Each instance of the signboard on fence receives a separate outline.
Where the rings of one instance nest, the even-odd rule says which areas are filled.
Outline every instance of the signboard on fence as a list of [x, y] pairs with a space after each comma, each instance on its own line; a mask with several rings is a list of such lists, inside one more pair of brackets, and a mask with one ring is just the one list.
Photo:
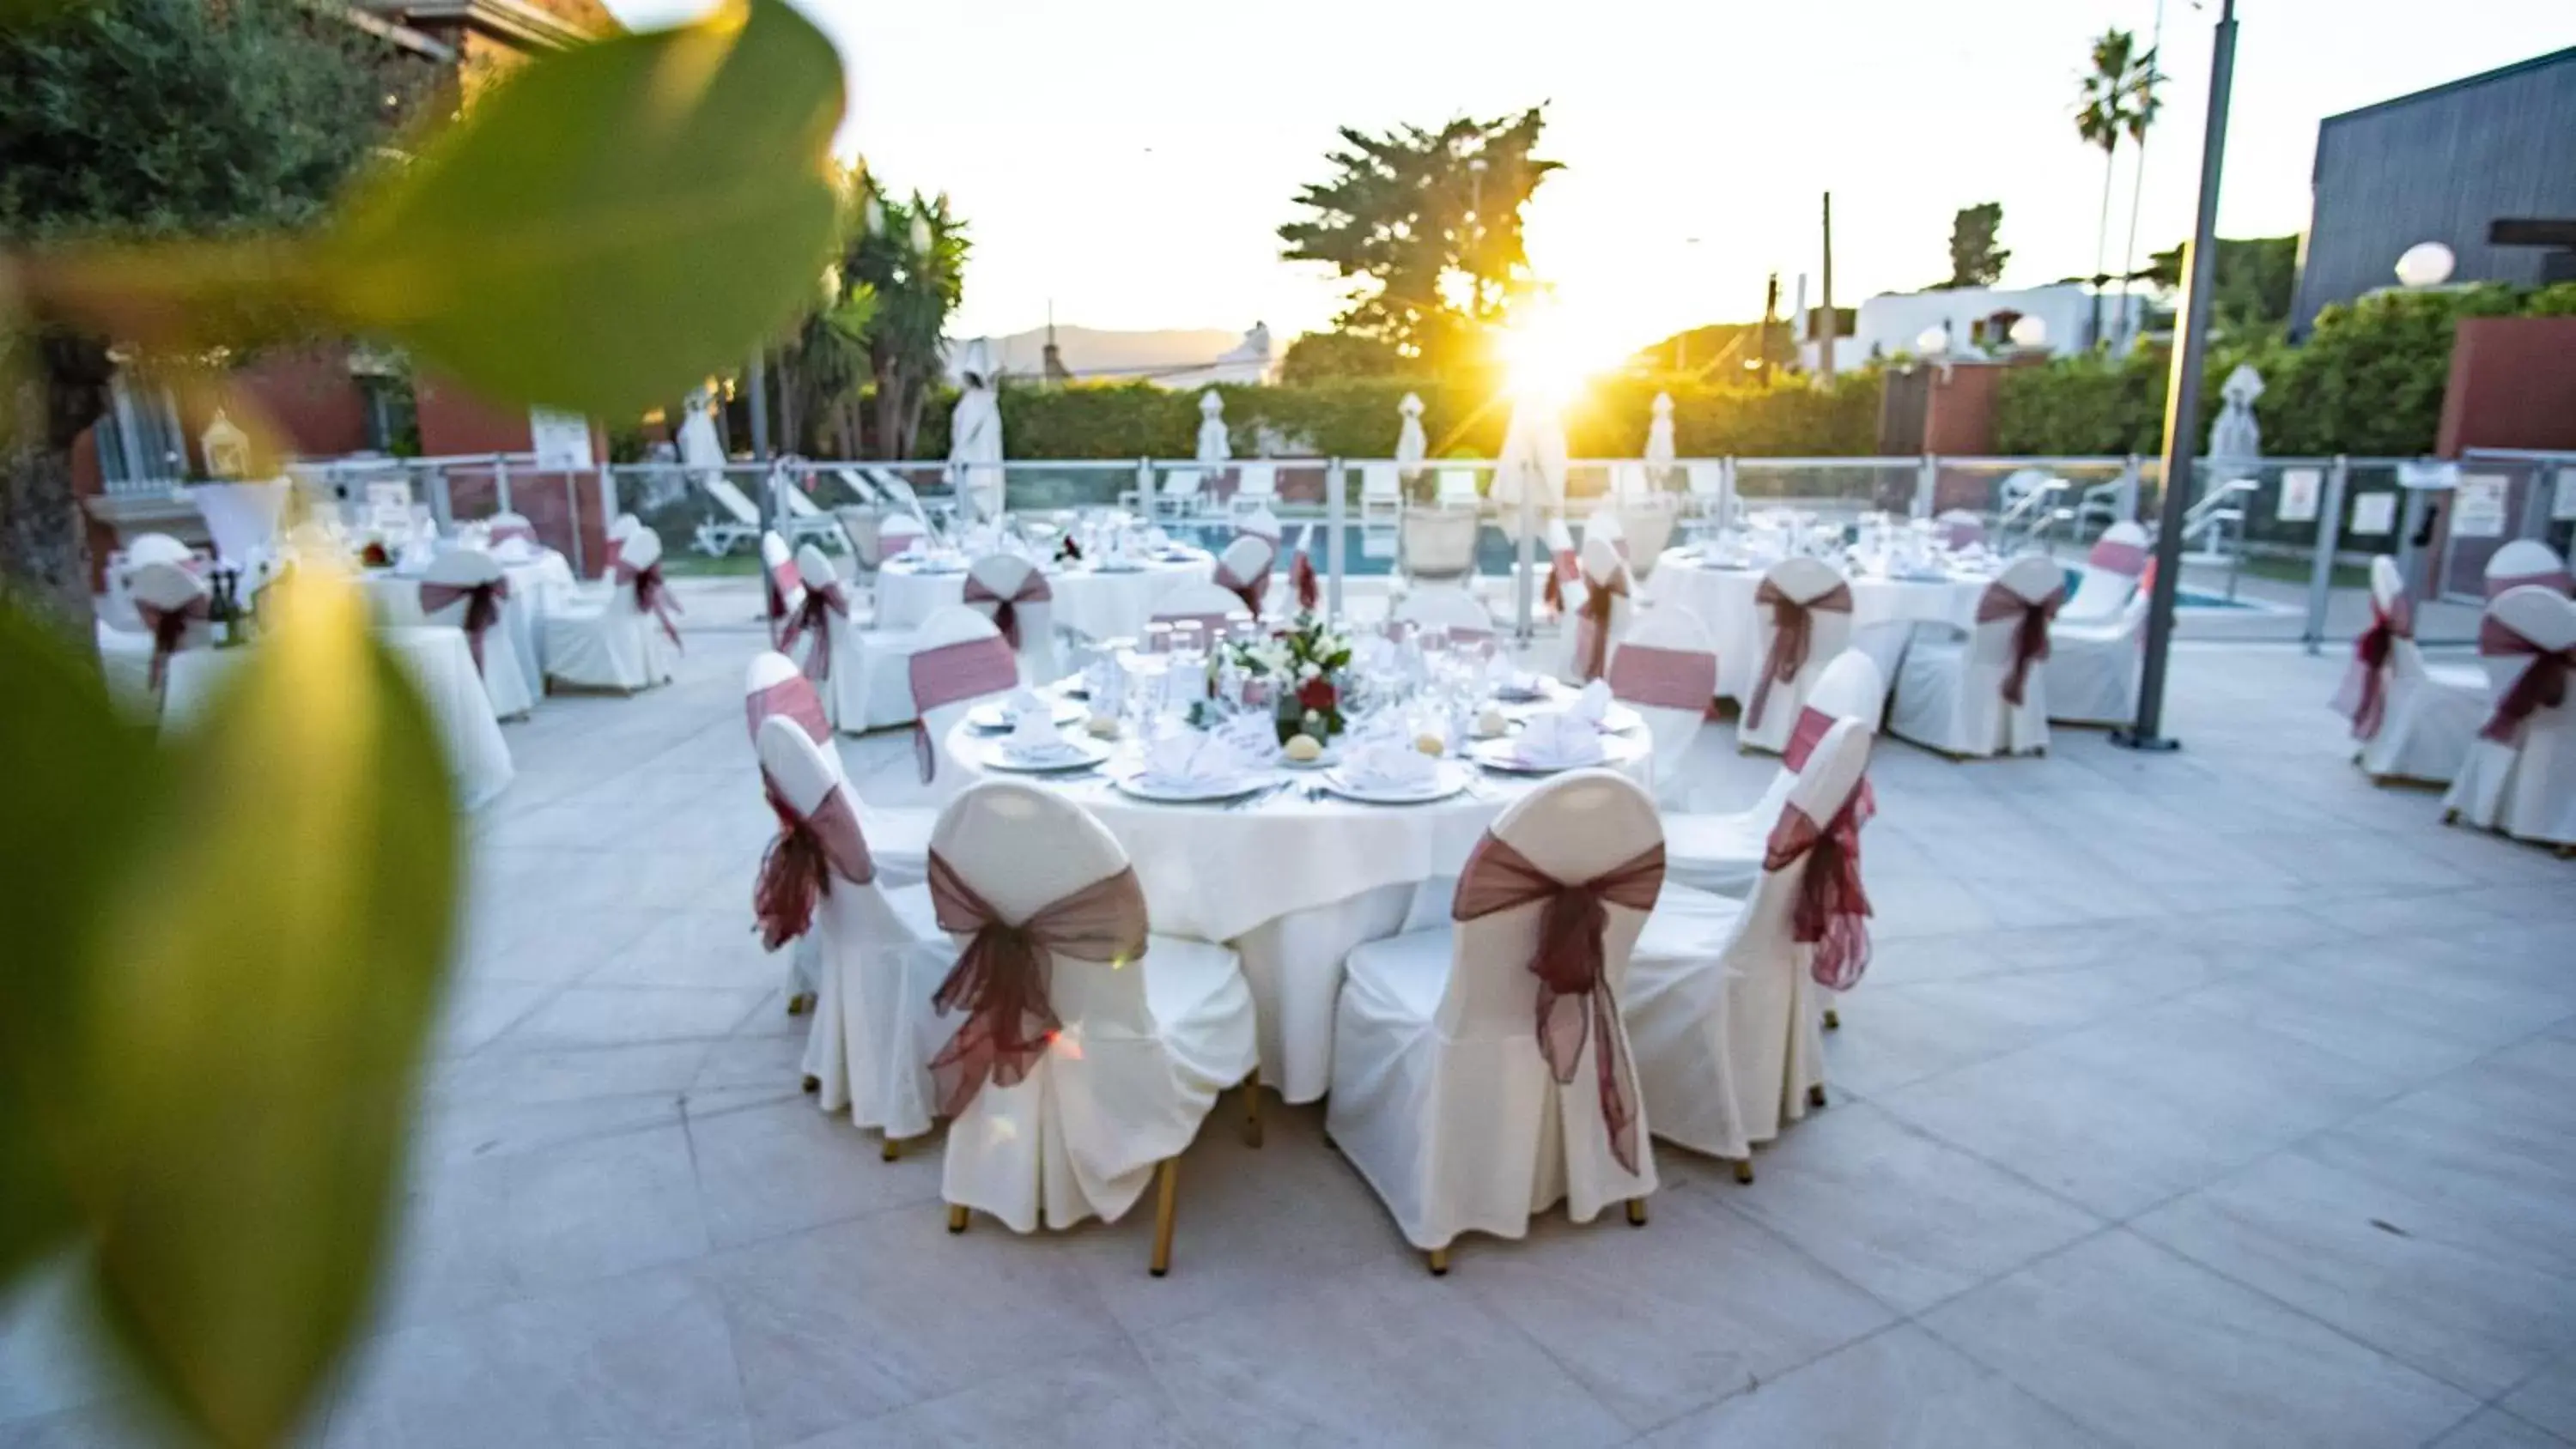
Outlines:
[[2323, 475], [2321, 470], [2310, 468], [2289, 468], [2282, 471], [2277, 506], [2277, 519], [2283, 522], [2311, 522], [2318, 518]]
[[2507, 501], [2509, 478], [2499, 474], [2461, 474], [2456, 484], [2450, 533], [2454, 538], [2498, 538], [2504, 536], [2508, 530]]
[[2350, 530], [2354, 535], [2387, 535], [2395, 529], [2397, 494], [2393, 492], [2379, 491], [2359, 494], [2354, 498]]
[[530, 410], [530, 428], [536, 469], [541, 472], [564, 471], [586, 471], [595, 467], [590, 426], [585, 416], [533, 406]]
[[388, 508], [399, 509], [407, 516], [413, 500], [411, 487], [407, 479], [387, 482], [369, 482], [365, 488], [365, 502], [370, 511]]

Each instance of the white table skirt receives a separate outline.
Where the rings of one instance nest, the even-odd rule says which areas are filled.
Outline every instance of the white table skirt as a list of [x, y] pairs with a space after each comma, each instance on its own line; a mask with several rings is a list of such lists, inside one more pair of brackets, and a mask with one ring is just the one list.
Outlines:
[[[1214, 559], [1202, 553], [1188, 560], [1146, 563], [1133, 572], [1100, 572], [1085, 568], [1050, 567], [1047, 574], [1052, 596], [1053, 618], [1057, 626], [1094, 639], [1140, 636], [1160, 598], [1170, 589], [1186, 581], [1205, 581], [1213, 576]], [[875, 625], [882, 629], [910, 629], [918, 626], [935, 608], [962, 602], [965, 572], [924, 573], [899, 560], [886, 562], [875, 582]]]
[[[503, 602], [501, 625], [533, 691], [544, 677], [540, 647], [543, 617], [573, 592], [577, 583], [563, 554], [550, 548], [529, 562], [503, 564], [511, 592]], [[384, 570], [364, 572], [359, 578], [377, 621], [389, 625], [414, 625], [424, 620], [418, 597], [420, 577]]]
[[[420, 691], [437, 730], [460, 803], [468, 810], [480, 809], [509, 785], [514, 773], [513, 762], [462, 630], [445, 625], [380, 629], [378, 633]], [[173, 655], [168, 663], [162, 709], [163, 728], [182, 727], [202, 713], [224, 677], [248, 658], [253, 647], [238, 649], [187, 649]]]
[[[1710, 630], [1718, 655], [1718, 696], [1742, 701], [1749, 691], [1763, 651], [1755, 596], [1763, 576], [1760, 568], [1720, 568], [1699, 562], [1694, 554], [1668, 550], [1642, 588], [1649, 602], [1688, 609]], [[1976, 605], [1992, 579], [1984, 577], [1958, 577], [1937, 581], [1897, 580], [1864, 576], [1852, 578], [1854, 643], [1879, 658], [1888, 682], [1893, 685], [1895, 656], [1902, 653], [1903, 636], [1917, 623], [1935, 623], [1968, 630], [1974, 626]]]
[[[1414, 900], [1422, 883], [1452, 881], [1495, 817], [1542, 781], [1481, 771], [1471, 791], [1423, 806], [1374, 806], [1327, 797], [1310, 801], [1297, 784], [1248, 808], [1153, 804], [1122, 795], [1099, 773], [1049, 785], [1047, 776], [986, 770], [980, 756], [986, 740], [961, 726], [947, 739], [948, 764], [974, 778], [1015, 778], [1059, 790], [1099, 819], [1128, 851], [1146, 896], [1155, 932], [1228, 943], [1240, 951], [1256, 1003], [1263, 1075], [1291, 1103], [1320, 1099], [1329, 1088], [1333, 1015], [1346, 954], [1360, 943], [1447, 918], [1448, 895]], [[1621, 772], [1651, 789], [1651, 747], [1619, 765]]]

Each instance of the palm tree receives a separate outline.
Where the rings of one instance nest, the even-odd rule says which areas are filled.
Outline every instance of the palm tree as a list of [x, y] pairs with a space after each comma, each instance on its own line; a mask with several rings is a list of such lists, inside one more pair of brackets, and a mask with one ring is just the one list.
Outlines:
[[2132, 32], [2112, 28], [2096, 39], [2091, 47], [2091, 70], [2081, 80], [2075, 122], [2080, 139], [2105, 152], [2105, 177], [2097, 229], [2097, 258], [2092, 331], [2097, 341], [2101, 331], [2099, 288], [2107, 278], [2107, 236], [2116, 150], [2123, 136], [2141, 143], [2160, 103], [2154, 89], [2164, 79], [2154, 66], [2154, 50], [2139, 51]]

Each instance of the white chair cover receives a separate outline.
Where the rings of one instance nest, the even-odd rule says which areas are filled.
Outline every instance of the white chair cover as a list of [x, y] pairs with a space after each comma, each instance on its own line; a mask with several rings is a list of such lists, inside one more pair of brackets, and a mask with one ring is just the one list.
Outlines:
[[[1587, 1222], [1612, 1202], [1649, 1195], [1657, 1181], [1620, 1014], [1594, 1012], [1600, 997], [1554, 996], [1549, 1033], [1558, 1037], [1567, 1011], [1581, 1012], [1590, 1028], [1551, 1065], [1537, 1029], [1544, 983], [1534, 970], [1545, 899], [1531, 896], [1514, 905], [1362, 946], [1351, 954], [1337, 1011], [1327, 1129], [1389, 1209], [1405, 1239], [1420, 1249], [1440, 1249], [1468, 1230], [1519, 1239], [1533, 1214], [1563, 1200], [1573, 1221]], [[1505, 809], [1463, 874], [1452, 916], [1480, 911], [1475, 882], [1493, 860], [1526, 862], [1539, 875], [1570, 885], [1643, 876], [1646, 861], [1660, 885], [1662, 839], [1653, 803], [1642, 789], [1611, 771], [1584, 770], [1556, 778]], [[1602, 894], [1601, 991], [1616, 1001], [1648, 912]], [[1634, 1135], [1623, 1166], [1619, 1132], [1605, 1119], [1604, 1067]]]
[[1696, 615], [1679, 606], [1668, 605], [1643, 612], [1612, 655], [1606, 677], [1614, 697], [1638, 711], [1652, 737], [1655, 791], [1659, 804], [1669, 807], [1685, 803], [1692, 774], [1688, 755], [1702, 728], [1715, 693], [1717, 657], [1710, 633]]
[[498, 559], [483, 549], [453, 546], [434, 557], [419, 586], [420, 615], [429, 624], [458, 627], [464, 632], [497, 718], [524, 718], [534, 709], [534, 693], [503, 625], [503, 603], [511, 589]]
[[1571, 628], [1566, 631], [1567, 652], [1559, 674], [1581, 684], [1605, 674], [1611, 654], [1629, 629], [1634, 611], [1632, 584], [1625, 563], [1610, 540], [1595, 534], [1586, 537], [1580, 553], [1581, 593]]
[[679, 610], [661, 576], [662, 542], [656, 533], [639, 525], [621, 542], [610, 591], [591, 606], [550, 612], [543, 618], [543, 657], [548, 678], [573, 686], [633, 691], [670, 681], [679, 647], [673, 615]]
[[1406, 507], [1400, 521], [1400, 560], [1404, 578], [1410, 586], [1453, 585], [1472, 580], [1476, 567], [1476, 547], [1480, 526], [1478, 512], [1471, 506]]
[[1583, 525], [1582, 542], [1588, 546], [1596, 537], [1611, 545], [1622, 560], [1630, 560], [1632, 556], [1629, 542], [1620, 512], [1611, 501], [1605, 499], [1588, 515]]
[[966, 786], [965, 771], [939, 767], [947, 738], [977, 704], [1011, 692], [1018, 684], [1016, 661], [993, 622], [961, 604], [936, 609], [913, 634], [914, 648], [903, 658], [907, 716], [915, 721], [916, 755], [931, 802], [942, 805]]
[[2373, 557], [2370, 574], [2373, 622], [2355, 643], [2355, 657], [2332, 706], [2353, 721], [2352, 734], [2359, 743], [2356, 761], [2374, 780], [2405, 779], [2445, 784], [2455, 779], [2488, 712], [2489, 680], [2476, 666], [2428, 666], [2413, 637], [2413, 606], [2401, 572], [2393, 560], [2384, 555]]
[[1672, 500], [1661, 493], [1622, 499], [1616, 506], [1615, 513], [1632, 573], [1641, 581], [1650, 577], [1660, 556], [1668, 546], [1678, 520], [1678, 512]]
[[2533, 585], [2551, 589], [2563, 595], [2573, 587], [2567, 561], [2545, 543], [2528, 539], [2516, 539], [2501, 545], [2486, 563], [2483, 580], [2485, 598], [2493, 600], [2512, 588]]
[[[833, 733], [820, 692], [792, 658], [773, 650], [756, 654], [745, 672], [745, 715], [750, 738], [756, 749], [760, 728], [767, 718], [778, 716], [792, 719], [819, 745], [829, 745]], [[873, 808], [863, 799], [853, 799], [881, 881], [891, 885], [915, 884], [923, 878], [928, 837], [936, 811], [923, 808]]]
[[1454, 642], [1492, 642], [1497, 636], [1494, 620], [1483, 604], [1472, 593], [1458, 589], [1443, 588], [1415, 591], [1398, 601], [1391, 616], [1394, 621], [1419, 629], [1438, 628], [1445, 630]]
[[1013, 642], [1023, 681], [1034, 685], [1051, 683], [1060, 677], [1051, 585], [1043, 571], [1031, 560], [1018, 554], [992, 553], [975, 559], [969, 568], [963, 596], [967, 606], [995, 621], [1006, 639]]
[[2134, 521], [2121, 521], [2108, 527], [2093, 545], [2082, 568], [2076, 590], [2060, 614], [2061, 620], [2105, 620], [2118, 615], [2137, 591], [2151, 555], [2149, 533]]
[[802, 603], [803, 584], [790, 545], [778, 532], [770, 531], [763, 534], [760, 541], [766, 610], [773, 643], [777, 642], [786, 620]]
[[1874, 735], [1884, 700], [1884, 684], [1871, 657], [1854, 647], [1835, 657], [1815, 683], [1776, 771], [1757, 800], [1744, 810], [1718, 813], [1666, 812], [1665, 819], [1670, 877], [1692, 888], [1739, 899], [1749, 896], [1761, 874], [1768, 838], [1805, 764], [1836, 722], [1852, 718]]
[[[2034, 556], [2017, 559], [2000, 573], [1979, 604], [1976, 622], [1961, 641], [1914, 641], [1905, 653], [1890, 718], [1891, 733], [1960, 758], [2042, 752], [2047, 746], [2046, 624], [2064, 595], [2064, 575], [2052, 558]], [[2018, 700], [2006, 697], [2017, 686]]]
[[1242, 607], [1257, 618], [1266, 614], [1266, 597], [1278, 549], [1277, 537], [1245, 532], [1233, 539], [1218, 555], [1213, 574], [1213, 582], [1237, 594]]
[[785, 590], [786, 614], [776, 625], [779, 651], [798, 660], [804, 675], [815, 683], [827, 719], [837, 723], [838, 694], [829, 687], [835, 675], [860, 670], [860, 610], [853, 597], [856, 586], [842, 579], [832, 559], [811, 542], [799, 547], [789, 569], [794, 587]]
[[[1285, 534], [1282, 524], [1270, 505], [1270, 500], [1275, 497], [1275, 468], [1267, 464], [1246, 464], [1241, 467], [1241, 484], [1231, 503], [1238, 516], [1235, 525], [1239, 533], [1263, 537], [1277, 544]], [[1264, 484], [1256, 490], [1252, 486], [1257, 476]]]
[[1743, 1159], [1752, 1143], [1769, 1141], [1806, 1111], [1808, 1090], [1823, 1085], [1820, 975], [1846, 989], [1868, 959], [1865, 931], [1854, 941], [1842, 913], [1868, 910], [1857, 890], [1858, 862], [1852, 836], [1831, 829], [1859, 806], [1871, 737], [1858, 720], [1844, 719], [1832, 725], [1798, 774], [1768, 842], [1768, 863], [1713, 961], [1642, 953], [1630, 972], [1625, 1011], [1646, 1096], [1646, 1116], [1657, 1136], [1714, 1156]]
[[1822, 672], [1852, 641], [1853, 598], [1849, 581], [1834, 566], [1814, 558], [1791, 557], [1769, 566], [1755, 594], [1757, 658], [1739, 729], [1739, 744], [1777, 754], [1786, 747], [1808, 692]]
[[2489, 602], [2482, 623], [2478, 649], [2492, 682], [2492, 708], [2445, 799], [2445, 808], [2472, 825], [2563, 847], [2576, 846], [2576, 698], [2571, 698], [2570, 678], [2576, 675], [2576, 602], [2547, 584], [2514, 586]]
[[2135, 589], [2111, 616], [2067, 624], [2062, 616], [2050, 629], [2051, 650], [2048, 665], [2048, 706], [2051, 721], [2099, 725], [2123, 725], [2135, 720], [2145, 625], [2151, 601], [2146, 591]]
[[[1208, 944], [1147, 935], [1143, 899], [1124, 851], [1100, 823], [1060, 796], [1016, 782], [990, 780], [959, 795], [941, 816], [932, 839], [932, 892], [942, 920], [964, 949], [943, 995], [953, 1004], [936, 1029], [946, 1037], [933, 1067], [950, 1124], [941, 1190], [947, 1202], [988, 1212], [1019, 1232], [1071, 1226], [1093, 1216], [1115, 1222], [1137, 1201], [1157, 1163], [1186, 1149], [1221, 1089], [1244, 1080], [1256, 1066], [1253, 1001], [1232, 951]], [[999, 971], [983, 993], [967, 989], [978, 922], [1024, 928], [1040, 939], [1032, 1012], [997, 1019], [974, 1013], [979, 1001], [998, 1008], [1010, 994]], [[1056, 938], [1044, 924], [1078, 895], [1092, 900], [1090, 940]], [[1019, 1071], [1009, 1064], [1009, 1038], [1044, 1040]], [[988, 1078], [981, 1069], [991, 1053], [1003, 1056]]]
[[127, 572], [127, 595], [144, 632], [153, 642], [146, 680], [153, 696], [161, 694], [169, 656], [183, 649], [206, 647], [212, 639], [208, 616], [212, 599], [207, 581], [180, 562], [155, 559], [131, 566]]
[[[858, 733], [920, 721], [913, 694], [912, 662], [915, 655], [969, 641], [1002, 637], [989, 618], [972, 608], [957, 604], [936, 608], [912, 629], [875, 629], [853, 633], [855, 657], [847, 653], [841, 658], [857, 667], [834, 669], [830, 684], [837, 727], [845, 732]], [[942, 716], [946, 724], [953, 725], [962, 709]], [[945, 728], [934, 728], [933, 741], [945, 736]], [[1011, 686], [1006, 683], [995, 686], [995, 693]], [[1012, 675], [1017, 675], [1016, 659], [1013, 655]]]

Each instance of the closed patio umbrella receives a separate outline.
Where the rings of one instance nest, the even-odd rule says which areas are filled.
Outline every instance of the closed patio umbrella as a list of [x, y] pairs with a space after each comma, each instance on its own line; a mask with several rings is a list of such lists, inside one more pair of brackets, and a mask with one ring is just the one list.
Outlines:
[[1420, 475], [1421, 465], [1427, 456], [1427, 441], [1421, 420], [1424, 404], [1416, 394], [1407, 392], [1399, 404], [1402, 421], [1394, 453], [1401, 479], [1409, 483]]
[[960, 360], [961, 395], [952, 413], [951, 444], [947, 473], [952, 493], [980, 519], [994, 519], [1004, 511], [1006, 487], [1003, 434], [997, 394], [998, 372], [992, 362], [988, 340], [980, 338], [967, 345]]

